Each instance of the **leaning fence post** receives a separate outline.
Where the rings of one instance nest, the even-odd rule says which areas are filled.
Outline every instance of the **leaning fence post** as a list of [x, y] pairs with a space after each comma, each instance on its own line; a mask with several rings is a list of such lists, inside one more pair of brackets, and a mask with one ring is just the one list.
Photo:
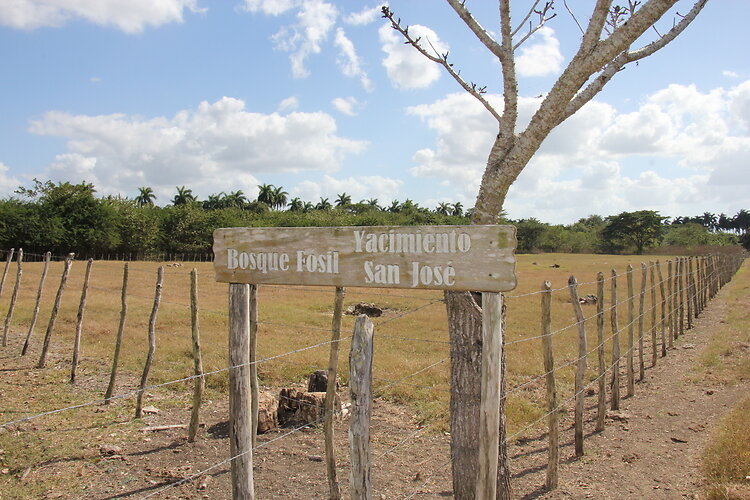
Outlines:
[[51, 257], [51, 252], [47, 251], [45, 255], [44, 260], [44, 266], [41, 275], [35, 304], [30, 325], [21, 353], [22, 356], [26, 355], [38, 317], [44, 284], [48, 270]]
[[546, 379], [546, 391], [548, 426], [549, 430], [548, 437], [548, 462], [545, 485], [548, 490], [556, 489], [558, 482], [559, 448], [559, 414], [557, 408], [557, 402], [551, 332], [551, 284], [548, 280], [542, 284], [541, 305], [542, 312], [541, 319], [541, 324], [543, 356]]
[[[351, 461], [350, 480], [350, 495], [353, 500], [371, 499], [370, 460], [370, 423], [372, 407], [372, 398], [371, 389], [372, 381], [373, 325], [366, 315], [360, 315], [356, 320], [349, 359], [350, 369], [350, 380], [351, 412], [349, 432], [349, 440]], [[497, 446], [494, 453], [497, 457]], [[493, 476], [493, 485], [495, 480]]]
[[672, 299], [672, 329], [673, 333], [672, 337], [675, 341], [679, 336], [679, 258], [676, 258], [674, 262], [673, 290]]
[[651, 366], [655, 367], [657, 363], [657, 325], [656, 321], [657, 311], [656, 293], [655, 264], [652, 260], [649, 263], [650, 271], [651, 293], [651, 329], [652, 355]]
[[627, 397], [632, 397], [635, 391], [634, 384], [635, 375], [634, 374], [634, 327], [635, 329], [634, 300], [633, 266], [628, 263], [627, 270], [628, 316], [628, 336], [627, 340], [628, 350], [627, 360], [626, 364], [627, 368]]
[[687, 312], [686, 310], [687, 318], [687, 329], [691, 329], [693, 320], [693, 295], [694, 291], [693, 284], [693, 257], [689, 256], [687, 259], [687, 284], [686, 282], [687, 290], [686, 294], [687, 296]]
[[596, 431], [603, 431], [605, 427], [606, 407], [606, 377], [604, 337], [604, 276], [602, 272], [597, 273], [597, 347], [598, 369], [597, 375], [598, 385], [597, 419], [596, 426]]
[[129, 263], [124, 264], [122, 287], [121, 292], [121, 308], [119, 324], [115, 343], [115, 347], [112, 364], [109, 383], [105, 395], [105, 404], [109, 404], [114, 391], [116, 379], [117, 369], [119, 361], [123, 335], [127, 311], [127, 304], [126, 297], [128, 281], [129, 267]]
[[641, 279], [641, 287], [639, 297], [638, 333], [639, 368], [639, 381], [643, 381], [645, 374], [644, 343], [644, 324], [645, 320], [644, 316], [645, 312], [645, 296], [647, 280], [647, 269], [646, 264], [642, 262], [641, 265], [642, 272]]
[[257, 358], [257, 341], [258, 319], [258, 306], [257, 301], [258, 285], [254, 284], [249, 284], [249, 362], [251, 397], [251, 423], [252, 431], [251, 436], [252, 442], [252, 446], [255, 447], [257, 439], [258, 416], [259, 410], [259, 387], [256, 362]]
[[7, 336], [11, 323], [20, 286], [23, 272], [22, 268], [23, 262], [23, 249], [19, 249], [17, 257], [17, 272], [16, 279], [10, 301], [8, 312], [6, 316], [2, 340], [2, 345], [4, 348], [7, 344]]
[[620, 376], [619, 372], [620, 364], [620, 352], [619, 329], [617, 311], [617, 272], [612, 268], [611, 275], [611, 307], [611, 327], [613, 334], [612, 361], [612, 393], [610, 406], [612, 410], [619, 410], [620, 404], [620, 395], [619, 384]]
[[229, 379], [230, 427], [230, 454], [233, 459], [231, 463], [232, 499], [237, 500], [253, 500], [255, 496], [254, 490], [252, 436], [256, 431], [252, 427], [252, 420], [250, 356], [250, 286], [246, 284], [229, 283]]
[[194, 384], [193, 399], [191, 413], [191, 417], [188, 430], [188, 442], [194, 442], [196, 438], [199, 422], [200, 407], [202, 402], [202, 396], [205, 385], [205, 380], [203, 372], [200, 337], [199, 324], [197, 290], [198, 282], [197, 269], [193, 268], [190, 274], [191, 282], [190, 301], [191, 299], [191, 328], [195, 379]]
[[684, 335], [685, 323], [685, 294], [686, 272], [685, 258], [680, 258], [679, 263], [679, 294], [680, 292], [679, 301], [679, 332], [680, 336]]
[[659, 281], [661, 304], [661, 314], [660, 318], [661, 330], [661, 356], [665, 357], [667, 352], [666, 347], [666, 313], [667, 301], [665, 293], [664, 280], [661, 270], [660, 261], [656, 262]]
[[65, 258], [64, 267], [59, 286], [45, 335], [39, 361], [36, 366], [38, 368], [44, 368], [46, 364], [46, 360], [56, 319], [62, 299], [62, 295], [66, 285], [67, 279], [75, 254], [71, 253]]
[[667, 338], [669, 350], [673, 348], [674, 334], [674, 320], [673, 313], [674, 315], [673, 303], [673, 283], [672, 260], [667, 260], [667, 311], [666, 316], [667, 320], [668, 334]]
[[332, 324], [332, 337], [329, 356], [327, 388], [324, 404], [325, 413], [323, 426], [324, 432], [326, 467], [330, 500], [337, 500], [341, 498], [340, 488], [337, 478], [334, 442], [334, 407], [336, 395], [336, 389], [338, 365], [338, 358], [345, 291], [344, 287], [336, 287], [336, 291]]
[[6, 253], [6, 259], [3, 273], [0, 279], [0, 296], [1, 296], [7, 276], [9, 267], [12, 260], [16, 249], [12, 248]]
[[583, 439], [583, 414], [585, 398], [584, 389], [584, 380], [586, 369], [586, 357], [587, 349], [586, 345], [585, 320], [579, 299], [577, 289], [577, 282], [575, 276], [570, 276], [568, 283], [572, 305], [575, 313], [578, 330], [578, 357], [575, 381], [574, 447], [576, 456], [583, 456], [584, 452]]
[[70, 383], [75, 383], [76, 380], [77, 368], [79, 364], [80, 344], [83, 324], [84, 314], [91, 270], [93, 259], [88, 259], [81, 295], [77, 317], [72, 363], [71, 368]]
[[147, 356], [142, 374], [136, 403], [135, 418], [140, 418], [142, 415], [142, 409], [143, 397], [148, 378], [148, 375], [152, 364], [156, 346], [155, 326], [160, 303], [163, 283], [164, 267], [160, 266], [157, 273], [157, 278], [154, 302], [149, 322], [148, 331], [149, 347]]

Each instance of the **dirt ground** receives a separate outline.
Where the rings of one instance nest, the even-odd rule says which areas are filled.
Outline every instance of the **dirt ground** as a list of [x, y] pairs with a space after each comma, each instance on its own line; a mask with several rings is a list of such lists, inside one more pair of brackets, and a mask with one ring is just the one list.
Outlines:
[[[720, 292], [691, 330], [681, 337], [666, 359], [659, 358], [657, 366], [646, 371], [646, 379], [636, 385], [636, 397], [623, 399], [619, 416], [608, 420], [604, 433], [594, 433], [595, 394], [587, 398], [585, 456], [575, 460], [572, 447], [572, 411], [566, 412], [561, 425], [561, 461], [559, 487], [550, 493], [543, 488], [546, 468], [546, 434], [510, 443], [514, 497], [526, 499], [594, 498], [599, 499], [642, 498], [698, 498], [702, 480], [698, 461], [709, 434], [719, 420], [750, 388], [750, 380], [729, 386], [689, 381], [687, 375], [708, 341], [709, 334], [726, 316], [727, 306]], [[17, 474], [21, 481], [36, 482], [55, 477], [73, 477], [84, 486], [85, 499], [192, 498], [224, 499], [232, 497], [229, 478], [227, 423], [228, 410], [226, 400], [205, 402], [198, 442], [188, 444], [184, 427], [154, 432], [134, 429], [128, 417], [112, 425], [122, 425], [123, 431], [91, 429], [91, 439], [81, 444], [75, 456], [42, 464], [21, 471], [8, 464], [7, 474]], [[449, 436], [418, 425], [416, 417], [408, 408], [376, 398], [372, 426], [374, 498], [451, 498]], [[289, 428], [260, 435], [254, 458], [257, 498], [325, 499], [327, 495], [322, 429], [310, 428], [290, 433]], [[28, 374], [31, 362], [6, 353], [1, 356], [3, 387], [25, 391], [35, 382]], [[336, 443], [339, 477], [344, 498], [348, 497], [347, 420], [336, 421]], [[141, 427], [185, 424], [189, 419], [188, 409], [164, 409], [145, 417]], [[51, 429], [43, 418], [5, 430], [23, 439], [25, 433], [40, 432], [51, 435], [66, 429]], [[42, 498], [81, 498], [81, 493], [51, 488]], [[145, 403], [160, 408], [161, 393], [153, 391]], [[737, 356], [750, 356], [749, 351], [738, 348]], [[132, 401], [118, 401], [115, 405], [132, 406]], [[105, 407], [93, 407], [91, 412], [106, 412]], [[0, 489], [0, 499], [21, 497], [10, 497]], [[55, 369], [65, 370], [63, 359]]]

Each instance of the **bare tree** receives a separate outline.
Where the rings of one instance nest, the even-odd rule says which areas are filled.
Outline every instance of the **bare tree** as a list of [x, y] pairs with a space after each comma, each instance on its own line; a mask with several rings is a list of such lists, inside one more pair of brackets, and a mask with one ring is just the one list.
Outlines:
[[[582, 34], [578, 50], [544, 98], [525, 129], [518, 130], [518, 85], [515, 62], [515, 50], [553, 17], [554, 1], [534, 0], [522, 19], [515, 26], [511, 19], [510, 0], [499, 0], [499, 41], [473, 17], [464, 0], [445, 0], [476, 37], [501, 62], [503, 106], [499, 111], [485, 98], [486, 88], [465, 80], [448, 59], [448, 53], [438, 53], [428, 41], [412, 37], [407, 26], [402, 23], [387, 6], [382, 9], [383, 15], [410, 45], [427, 58], [442, 66], [462, 88], [478, 100], [498, 122], [498, 133], [489, 153], [472, 217], [474, 224], [491, 224], [497, 221], [509, 189], [552, 130], [592, 100], [615, 75], [628, 64], [652, 55], [677, 37], [696, 17], [709, 0], [691, 0], [691, 10], [685, 15], [678, 14], [670, 29], [661, 35], [654, 26], [680, 0], [628, 0], [626, 6], [613, 5], [612, 0], [596, 0], [585, 26], [571, 13]], [[481, 306], [470, 293], [446, 292], [445, 297], [448, 311], [452, 366], [451, 435], [454, 497], [461, 499], [474, 499], [477, 467], [477, 427], [480, 392], [480, 367], [482, 336]], [[510, 475], [504, 441], [505, 415], [501, 407], [501, 443], [497, 498], [510, 498]], [[652, 27], [654, 31], [653, 41], [640, 47], [633, 46]]]

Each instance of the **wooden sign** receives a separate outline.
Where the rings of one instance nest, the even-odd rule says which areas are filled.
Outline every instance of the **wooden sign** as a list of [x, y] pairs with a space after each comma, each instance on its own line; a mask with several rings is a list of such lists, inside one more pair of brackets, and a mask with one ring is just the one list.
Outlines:
[[463, 226], [395, 226], [296, 228], [221, 228], [214, 232], [215, 273], [217, 281], [231, 283], [315, 285], [464, 290], [496, 292], [513, 290], [516, 285], [514, 249], [516, 245], [515, 227], [496, 225], [467, 225]]

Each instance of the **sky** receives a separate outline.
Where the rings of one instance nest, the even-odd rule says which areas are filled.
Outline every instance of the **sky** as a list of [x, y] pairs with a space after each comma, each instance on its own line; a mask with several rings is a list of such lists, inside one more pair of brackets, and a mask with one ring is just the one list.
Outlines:
[[[10, 197], [18, 186], [31, 186], [32, 179], [94, 183], [99, 195], [137, 196], [139, 187], [151, 186], [160, 205], [168, 204], [180, 185], [199, 196], [241, 190], [253, 199], [262, 183], [282, 186], [290, 195], [314, 202], [346, 192], [354, 201], [377, 198], [382, 206], [408, 199], [430, 208], [444, 202], [473, 206], [489, 150], [498, 129], [497, 122], [441, 68], [409, 48], [380, 15], [381, 3], [353, 0], [0, 0], [0, 197]], [[511, 189], [504, 207], [510, 219], [534, 218], [551, 223], [570, 223], [592, 214], [611, 215], [624, 211], [655, 210], [668, 216], [728, 213], [750, 207], [750, 71], [749, 0], [711, 0], [688, 30], [658, 53], [618, 73], [605, 90], [550, 135]], [[415, 34], [445, 53], [465, 79], [487, 87], [488, 101], [501, 103], [502, 84], [499, 61], [476, 39], [445, 2], [434, 0], [389, 0], [389, 6]], [[556, 4], [555, 17], [516, 50], [520, 103], [520, 124], [528, 120], [573, 55], [582, 36], [577, 25], [586, 21], [594, 1], [575, 0]], [[466, 5], [492, 34], [500, 30], [496, 1], [467, 0]], [[664, 34], [693, 3], [682, 0], [655, 27]], [[531, 1], [512, 1], [512, 19], [521, 21]], [[648, 43], [657, 34], [651, 30], [638, 45]]]

